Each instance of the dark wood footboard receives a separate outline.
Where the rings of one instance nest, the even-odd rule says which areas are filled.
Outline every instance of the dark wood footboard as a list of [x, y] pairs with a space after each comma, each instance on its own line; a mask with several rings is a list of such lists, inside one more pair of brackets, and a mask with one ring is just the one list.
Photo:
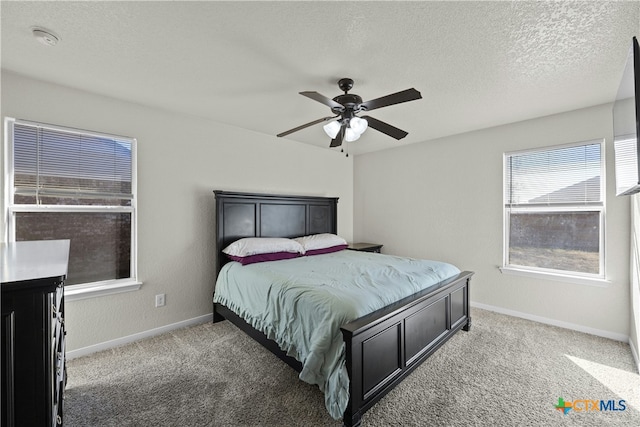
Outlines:
[[[362, 414], [393, 388], [460, 329], [468, 330], [471, 321], [469, 307], [469, 285], [472, 272], [463, 272], [440, 283], [435, 287], [413, 295], [345, 325], [341, 328], [346, 347], [346, 365], [350, 380], [350, 399], [343, 418], [344, 424], [351, 427], [359, 425]], [[214, 303], [214, 322], [227, 319], [299, 372], [302, 367], [300, 362], [289, 356], [261, 332], [256, 330], [235, 313], [223, 305]]]
[[345, 325], [341, 328], [346, 346], [346, 364], [350, 379], [350, 400], [344, 415], [344, 423], [347, 427], [360, 425], [361, 415], [393, 388], [460, 329], [469, 330], [471, 318], [469, 308], [469, 283], [473, 272], [464, 272], [438, 284], [438, 288], [421, 292]]

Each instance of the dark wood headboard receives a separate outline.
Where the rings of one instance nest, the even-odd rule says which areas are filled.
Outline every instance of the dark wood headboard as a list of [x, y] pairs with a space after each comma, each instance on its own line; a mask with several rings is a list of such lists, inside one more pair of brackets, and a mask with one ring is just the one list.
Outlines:
[[245, 237], [284, 237], [289, 238], [321, 233], [337, 233], [337, 197], [294, 196], [232, 192], [214, 190], [216, 201], [216, 240], [217, 272], [228, 260], [221, 252], [225, 247], [234, 241]]

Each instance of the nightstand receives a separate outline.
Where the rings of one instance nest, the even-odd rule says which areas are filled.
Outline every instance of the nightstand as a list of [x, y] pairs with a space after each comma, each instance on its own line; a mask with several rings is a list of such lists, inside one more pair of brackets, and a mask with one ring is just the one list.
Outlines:
[[347, 248], [347, 249], [366, 252], [379, 253], [381, 252], [382, 244], [366, 243], [350, 243]]

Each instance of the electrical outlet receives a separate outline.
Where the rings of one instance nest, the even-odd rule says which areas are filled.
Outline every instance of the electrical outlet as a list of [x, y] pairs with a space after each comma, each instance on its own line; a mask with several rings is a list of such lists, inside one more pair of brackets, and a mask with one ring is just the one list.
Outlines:
[[158, 307], [165, 306], [166, 301], [165, 300], [165, 294], [159, 294], [155, 296], [155, 307]]

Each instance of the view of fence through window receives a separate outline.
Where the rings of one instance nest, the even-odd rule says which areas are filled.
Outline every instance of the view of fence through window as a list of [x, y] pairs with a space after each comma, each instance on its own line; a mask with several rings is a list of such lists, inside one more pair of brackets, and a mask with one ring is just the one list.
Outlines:
[[116, 279], [130, 278], [131, 236], [130, 213], [124, 213], [23, 212], [17, 212], [16, 217], [16, 240], [36, 240], [67, 239], [71, 240], [68, 270], [68, 277], [64, 284], [69, 285]]
[[505, 265], [510, 266], [519, 266], [596, 275], [602, 274], [602, 231], [603, 199], [601, 189], [602, 164], [601, 157], [602, 144], [599, 142], [505, 155], [505, 224], [507, 242]]
[[33, 240], [71, 239], [66, 285], [132, 278], [132, 238], [134, 201], [132, 191], [132, 140], [85, 133], [80, 131], [29, 123], [16, 123], [13, 127], [13, 203], [10, 209], [16, 241]]
[[595, 274], [599, 274], [599, 240], [600, 212], [570, 212], [568, 213], [531, 213], [511, 214], [510, 219], [509, 239], [510, 243], [509, 252], [509, 263], [518, 265]]

